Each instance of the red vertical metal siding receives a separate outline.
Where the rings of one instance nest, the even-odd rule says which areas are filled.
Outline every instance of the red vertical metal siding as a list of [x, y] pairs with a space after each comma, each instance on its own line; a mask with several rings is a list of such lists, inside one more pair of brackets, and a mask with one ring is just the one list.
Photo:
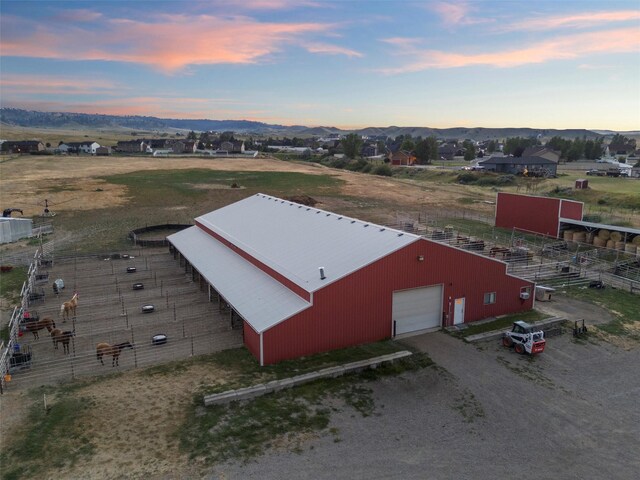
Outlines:
[[500, 192], [497, 197], [496, 214], [495, 226], [505, 228], [514, 228], [556, 237], [558, 234], [560, 207], [560, 199], [505, 193]]
[[583, 210], [583, 203], [570, 200], [561, 199], [561, 204], [560, 217], [564, 218], [576, 220], [582, 220]]
[[260, 361], [260, 335], [245, 321], [243, 324], [243, 331], [244, 343], [248, 350]]
[[[503, 262], [422, 239], [314, 293], [313, 306], [263, 333], [264, 360], [267, 364], [329, 350], [380, 340], [391, 336], [392, 322], [392, 293], [396, 290], [442, 284], [444, 288], [443, 313], [448, 313], [448, 299], [465, 297], [465, 323], [491, 316], [532, 309], [534, 283], [506, 275], [506, 266]], [[520, 288], [525, 286], [531, 287], [531, 298], [525, 301], [519, 300]], [[484, 306], [484, 293], [496, 292], [496, 304]], [[417, 261], [418, 255], [424, 255], [424, 262]]]

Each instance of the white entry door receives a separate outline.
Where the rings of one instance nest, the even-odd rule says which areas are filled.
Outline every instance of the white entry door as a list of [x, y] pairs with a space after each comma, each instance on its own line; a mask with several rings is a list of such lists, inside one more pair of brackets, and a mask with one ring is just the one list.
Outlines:
[[393, 292], [392, 316], [395, 323], [394, 335], [398, 335], [441, 326], [442, 304], [442, 285], [417, 288]]
[[454, 306], [454, 325], [456, 325], [464, 323], [465, 305], [465, 297], [455, 299]]

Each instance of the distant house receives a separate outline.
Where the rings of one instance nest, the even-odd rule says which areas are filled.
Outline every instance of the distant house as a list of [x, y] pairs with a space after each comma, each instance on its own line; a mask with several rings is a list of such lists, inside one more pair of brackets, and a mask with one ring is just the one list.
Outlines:
[[541, 157], [558, 163], [560, 159], [561, 154], [562, 153], [547, 147], [543, 146], [532, 146], [526, 148], [523, 153], [521, 157]]
[[611, 143], [606, 147], [606, 152], [607, 156], [614, 157], [621, 157], [619, 156], [625, 157], [634, 153], [635, 149], [635, 145], [632, 143]]
[[373, 157], [378, 155], [378, 148], [377, 144], [370, 144], [362, 146], [361, 155], [363, 157]]
[[118, 152], [125, 153], [141, 153], [146, 152], [147, 145], [145, 140], [131, 140], [129, 141], [118, 141], [115, 148]]
[[438, 155], [441, 159], [448, 160], [453, 160], [458, 150], [455, 145], [447, 144], [446, 144], [439, 147], [438, 148]]
[[13, 153], [30, 153], [39, 152], [45, 150], [45, 145], [39, 141], [34, 141], [29, 140], [25, 141], [6, 141], [2, 143], [1, 150], [2, 152]]
[[166, 139], [144, 139], [145, 145], [146, 143], [147, 150], [168, 149], [172, 145], [172, 140]]
[[403, 150], [399, 150], [396, 152], [392, 152], [388, 157], [392, 165], [401, 166], [410, 166], [414, 165], [416, 161], [416, 157], [411, 153], [407, 151]]
[[479, 162], [478, 165], [483, 167], [487, 171], [493, 171], [497, 173], [501, 173], [518, 175], [539, 176], [556, 176], [557, 172], [557, 163], [542, 157], [529, 156], [531, 157], [513, 157], [509, 156], [503, 157], [495, 156]]
[[229, 141], [225, 141], [220, 144], [219, 150], [225, 151], [228, 153], [244, 153], [245, 147], [244, 141], [235, 141], [233, 142]]
[[101, 146], [97, 148], [95, 154], [97, 156], [107, 156], [111, 155], [111, 147], [109, 146]]
[[73, 153], [79, 154], [80, 153], [96, 155], [96, 151], [100, 146], [100, 144], [96, 142], [92, 141], [85, 141], [83, 142], [69, 142], [60, 144], [57, 148], [58, 151], [62, 153], [66, 153], [70, 154]]
[[197, 142], [193, 141], [184, 140], [174, 141], [171, 148], [172, 148], [173, 153], [179, 153], [177, 154], [188, 153], [194, 153], [197, 149]]

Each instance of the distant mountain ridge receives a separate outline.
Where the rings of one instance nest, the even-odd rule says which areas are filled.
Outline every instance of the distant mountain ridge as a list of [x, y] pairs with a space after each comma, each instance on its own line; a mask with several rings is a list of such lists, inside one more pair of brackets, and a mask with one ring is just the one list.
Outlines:
[[583, 129], [569, 129], [565, 130], [553, 129], [517, 128], [471, 128], [457, 127], [453, 128], [403, 127], [394, 126], [382, 127], [371, 127], [355, 130], [344, 130], [333, 127], [286, 126], [246, 120], [173, 119], [166, 119], [149, 116], [125, 116], [61, 112], [43, 112], [9, 108], [0, 108], [0, 122], [7, 125], [40, 128], [119, 128], [135, 130], [165, 130], [172, 129], [202, 131], [230, 131], [247, 134], [289, 136], [322, 136], [334, 133], [344, 134], [352, 132], [368, 136], [386, 136], [394, 138], [400, 135], [406, 135], [427, 137], [432, 135], [444, 139], [468, 139], [477, 140], [502, 139], [510, 137], [532, 137], [539, 136], [545, 138], [556, 136], [572, 139], [585, 136], [591, 138], [616, 133], [612, 131], [594, 131]]

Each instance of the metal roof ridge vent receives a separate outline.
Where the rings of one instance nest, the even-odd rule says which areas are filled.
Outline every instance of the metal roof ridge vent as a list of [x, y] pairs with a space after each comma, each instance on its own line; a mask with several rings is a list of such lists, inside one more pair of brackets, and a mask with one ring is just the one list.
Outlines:
[[328, 217], [332, 214], [329, 213], [327, 213], [326, 216]]
[[322, 280], [326, 279], [324, 268], [325, 267], [319, 267], [320, 279]]
[[356, 221], [357, 220], [351, 220], [351, 224], [354, 224]]
[[369, 226], [369, 224], [364, 224], [363, 227], [365, 228]]
[[383, 232], [387, 229], [383, 227], [383, 228], [380, 229], [380, 232]]

